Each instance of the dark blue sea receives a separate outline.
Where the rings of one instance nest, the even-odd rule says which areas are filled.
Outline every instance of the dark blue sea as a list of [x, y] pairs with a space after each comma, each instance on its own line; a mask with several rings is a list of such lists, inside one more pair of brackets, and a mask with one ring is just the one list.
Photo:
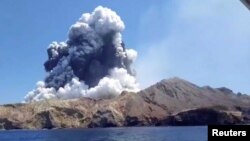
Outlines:
[[207, 127], [203, 126], [198, 127], [139, 127], [117, 128], [104, 128], [82, 129], [69, 129], [47, 130], [26, 130], [4, 131], [0, 131], [0, 141], [207, 141]]

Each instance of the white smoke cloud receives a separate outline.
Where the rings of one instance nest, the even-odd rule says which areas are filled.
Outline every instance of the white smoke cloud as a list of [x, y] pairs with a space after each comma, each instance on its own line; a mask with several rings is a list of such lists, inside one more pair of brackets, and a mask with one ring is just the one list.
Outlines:
[[135, 50], [131, 49], [126, 49], [126, 53], [128, 58], [131, 62], [134, 62], [136, 60], [137, 56], [137, 52]]
[[115, 68], [110, 71], [110, 75], [101, 79], [99, 83], [96, 87], [88, 89], [85, 94], [84, 96], [93, 98], [97, 99], [102, 98], [111, 98], [119, 95], [123, 91], [139, 91], [138, 86], [138, 85], [136, 82], [136, 78], [128, 74], [127, 70], [126, 70], [122, 68]]
[[29, 102], [33, 101], [37, 101], [49, 99], [70, 99], [82, 97], [88, 97], [96, 99], [111, 98], [120, 95], [122, 91], [139, 91], [139, 85], [136, 81], [135, 77], [131, 75], [128, 74], [127, 70], [126, 70], [122, 68], [115, 68], [110, 71], [110, 75], [105, 77], [101, 79], [97, 86], [90, 88], [83, 82], [78, 79], [79, 78], [74, 78], [68, 83], [63, 87], [60, 87], [57, 91], [53, 88], [46, 88], [45, 83], [42, 81], [37, 82], [37, 86], [36, 89], [28, 93], [26, 97], [25, 96], [25, 101]]
[[33, 89], [35, 90], [29, 92], [25, 97], [25, 101], [29, 102], [30, 101], [38, 101], [46, 99], [51, 99], [56, 97], [55, 93], [56, 93], [55, 89], [53, 88], [47, 88], [45, 87], [45, 83], [42, 81], [38, 81], [36, 85], [36, 89]]
[[121, 32], [124, 30], [125, 26], [123, 22], [120, 17], [115, 13], [117, 12], [111, 11], [113, 10], [106, 8], [101, 7], [103, 6], [98, 6], [91, 15], [87, 14], [87, 17], [85, 13], [80, 19], [79, 21], [89, 23], [89, 25], [94, 24], [94, 27], [95, 31], [98, 31], [98, 33], [105, 34], [111, 31], [114, 31]]
[[110, 9], [99, 6], [91, 13], [84, 13], [77, 22], [71, 26], [68, 35], [68, 41], [59, 43], [55, 42], [49, 45], [48, 52], [49, 59], [45, 64], [45, 68], [48, 73], [44, 81], [38, 81], [36, 88], [28, 93], [25, 98], [25, 102], [38, 101], [48, 99], [69, 99], [83, 97], [88, 97], [97, 99], [114, 97], [118, 95], [123, 91], [138, 91], [138, 84], [135, 79], [134, 72], [130, 66], [135, 60], [137, 56], [137, 52], [132, 49], [125, 49], [122, 39], [122, 35], [121, 32], [125, 29], [125, 25], [119, 16], [115, 12]]

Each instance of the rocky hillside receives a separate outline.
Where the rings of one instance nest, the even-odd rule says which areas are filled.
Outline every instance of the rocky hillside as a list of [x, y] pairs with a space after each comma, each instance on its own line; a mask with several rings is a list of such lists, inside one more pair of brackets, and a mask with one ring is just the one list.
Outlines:
[[196, 125], [219, 124], [230, 124], [249, 123], [250, 115], [250, 100], [249, 96], [240, 94], [235, 94], [230, 90], [226, 88], [221, 88], [215, 89], [208, 86], [204, 87], [200, 87], [179, 78], [171, 78], [173, 79], [164, 80], [138, 93], [123, 92], [120, 96], [112, 99], [96, 100], [85, 98], [70, 100], [50, 100], [26, 104], [11, 104], [0, 106], [0, 129], [41, 129], [45, 128], [49, 129], [56, 128], [72, 128], [87, 127], [91, 128], [96, 127], [110, 127], [133, 126], [154, 126], [177, 125]]
[[231, 90], [225, 87], [219, 88], [212, 88], [209, 86], [200, 87], [194, 84], [182, 79], [174, 77], [176, 78], [166, 79], [168, 80], [163, 80], [148, 88], [139, 92], [139, 95], [143, 97], [148, 103], [152, 103], [159, 106], [163, 108], [171, 114], [175, 114], [184, 110], [185, 111], [190, 109], [206, 107], [214, 107], [221, 108], [227, 110], [236, 110], [240, 108], [248, 108], [250, 105], [250, 96], [241, 94], [240, 93], [236, 94]]

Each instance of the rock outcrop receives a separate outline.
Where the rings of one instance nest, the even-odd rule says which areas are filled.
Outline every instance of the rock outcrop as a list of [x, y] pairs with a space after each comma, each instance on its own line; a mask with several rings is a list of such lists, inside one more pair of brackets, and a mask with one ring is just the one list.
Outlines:
[[204, 87], [200, 87], [184, 80], [177, 78], [171, 78], [173, 79], [164, 80], [148, 88], [137, 93], [124, 92], [118, 97], [111, 99], [94, 100], [94, 99], [85, 98], [69, 100], [48, 100], [34, 103], [20, 104], [11, 104], [0, 106], [0, 129], [38, 129], [69, 128], [83, 128], [106, 127], [139, 126], [155, 126], [178, 125], [196, 125], [219, 124], [239, 124], [250, 123], [250, 98], [248, 95], [238, 94], [234, 94], [230, 89], [224, 88], [215, 89], [208, 86]]

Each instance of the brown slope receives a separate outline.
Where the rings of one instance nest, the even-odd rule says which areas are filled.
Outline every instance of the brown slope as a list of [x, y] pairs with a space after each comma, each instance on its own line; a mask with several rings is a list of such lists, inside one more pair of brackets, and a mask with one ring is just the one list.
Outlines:
[[230, 89], [224, 88], [219, 88], [215, 89], [208, 86], [200, 87], [194, 84], [182, 79], [176, 77], [171, 79], [163, 80], [148, 88], [139, 92], [139, 95], [143, 97], [147, 102], [156, 104], [165, 109], [171, 114], [174, 114], [179, 112], [197, 108], [208, 107], [212, 107], [210, 106], [221, 108], [225, 108], [229, 110], [235, 110], [239, 107], [250, 107], [250, 100], [249, 96], [245, 95], [237, 95], [233, 93]]

